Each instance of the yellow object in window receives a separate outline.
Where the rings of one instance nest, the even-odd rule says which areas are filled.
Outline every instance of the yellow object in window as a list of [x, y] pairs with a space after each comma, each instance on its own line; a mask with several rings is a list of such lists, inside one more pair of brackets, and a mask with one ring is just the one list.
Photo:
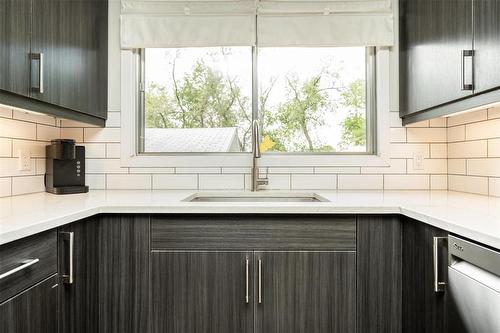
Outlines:
[[260, 150], [261, 152], [265, 152], [274, 147], [275, 145], [275, 141], [274, 143], [271, 139], [267, 134], [263, 139], [261, 143], [260, 144]]

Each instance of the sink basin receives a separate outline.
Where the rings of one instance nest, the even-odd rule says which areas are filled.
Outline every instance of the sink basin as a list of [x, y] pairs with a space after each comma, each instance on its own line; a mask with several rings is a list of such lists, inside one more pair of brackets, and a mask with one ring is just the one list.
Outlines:
[[182, 200], [182, 201], [193, 202], [302, 202], [328, 202], [328, 200], [314, 193], [264, 193], [260, 192], [256, 193], [248, 192], [242, 192], [240, 193], [196, 193]]

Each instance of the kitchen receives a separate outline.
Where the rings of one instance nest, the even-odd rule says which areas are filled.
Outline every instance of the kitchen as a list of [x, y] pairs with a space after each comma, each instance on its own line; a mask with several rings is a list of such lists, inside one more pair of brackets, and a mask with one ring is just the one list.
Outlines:
[[1, 332], [478, 332], [500, 332], [500, 62], [500, 0], [320, 0], [316, 1], [284, 0], [154, 0], [0, 0], [0, 321]]

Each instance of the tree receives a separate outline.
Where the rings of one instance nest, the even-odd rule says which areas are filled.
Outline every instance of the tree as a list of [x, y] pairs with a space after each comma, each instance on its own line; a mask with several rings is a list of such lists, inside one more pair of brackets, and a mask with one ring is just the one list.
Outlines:
[[348, 85], [348, 89], [341, 94], [342, 100], [341, 104], [347, 108], [349, 114], [341, 124], [342, 128], [341, 145], [342, 147], [355, 146], [362, 146], [366, 145], [366, 117], [364, 111], [366, 103], [365, 88], [365, 80], [357, 80]]

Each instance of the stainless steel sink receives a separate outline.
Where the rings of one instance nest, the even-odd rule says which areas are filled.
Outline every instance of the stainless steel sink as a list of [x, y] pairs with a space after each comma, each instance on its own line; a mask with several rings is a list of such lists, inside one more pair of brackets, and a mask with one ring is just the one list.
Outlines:
[[328, 202], [328, 200], [314, 193], [261, 193], [263, 192], [253, 193], [240, 192], [234, 193], [222, 193], [196, 193], [182, 200], [182, 201], [193, 202], [301, 202]]

